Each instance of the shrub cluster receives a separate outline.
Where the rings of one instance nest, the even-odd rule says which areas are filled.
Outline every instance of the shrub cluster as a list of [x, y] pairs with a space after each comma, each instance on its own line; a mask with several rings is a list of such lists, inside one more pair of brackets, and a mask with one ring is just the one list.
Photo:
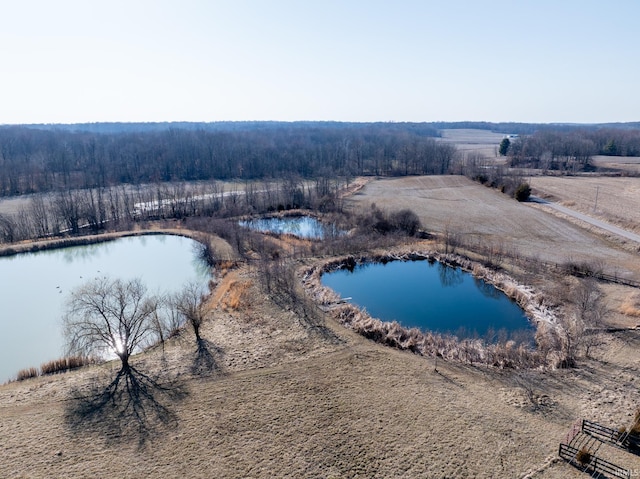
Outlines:
[[585, 465], [589, 464], [592, 458], [592, 455], [590, 451], [585, 447], [584, 447], [580, 449], [576, 455], [576, 459], [581, 465]]
[[522, 202], [528, 201], [530, 197], [531, 193], [531, 189], [530, 185], [526, 182], [522, 182], [516, 188], [513, 196], [517, 201]]
[[358, 218], [359, 229], [384, 235], [391, 233], [397, 233], [409, 236], [414, 236], [422, 226], [418, 217], [411, 209], [404, 209], [396, 211], [388, 212], [383, 211], [372, 203], [370, 212]]

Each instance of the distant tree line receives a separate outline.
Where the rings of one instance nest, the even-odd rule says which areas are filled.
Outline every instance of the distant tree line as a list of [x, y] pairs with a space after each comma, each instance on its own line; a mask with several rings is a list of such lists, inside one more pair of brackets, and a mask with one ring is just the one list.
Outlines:
[[592, 159], [594, 155], [627, 156], [640, 156], [640, 130], [607, 128], [597, 129], [576, 129], [568, 131], [556, 130], [548, 130], [538, 131], [529, 136], [517, 138], [511, 141], [506, 152], [509, 157], [510, 166], [537, 168], [547, 170], [570, 171], [587, 171], [593, 168]]
[[490, 122], [464, 121], [466, 122], [437, 122], [429, 123], [430, 126], [439, 130], [446, 129], [474, 129], [491, 131], [496, 133], [526, 135], [532, 135], [537, 132], [541, 132], [550, 131], [567, 133], [580, 130], [585, 131], [608, 130], [624, 131], [635, 130], [640, 130], [640, 122], [614, 123], [586, 124], [564, 123], [531, 123], [509, 122], [500, 122], [496, 123]]
[[455, 147], [435, 140], [436, 130], [423, 124], [314, 124], [246, 123], [227, 128], [209, 129], [176, 128], [153, 130], [126, 130], [111, 132], [77, 131], [62, 128], [0, 127], [0, 197], [32, 193], [83, 188], [103, 188], [117, 185], [180, 181], [241, 179], [246, 180], [280, 178], [293, 175], [306, 178], [364, 175], [384, 175], [442, 174], [448, 172], [455, 155]]
[[366, 175], [386, 176], [454, 173], [461, 171], [453, 166], [457, 151], [451, 144], [437, 141], [439, 128], [477, 128], [523, 135], [509, 143], [508, 153], [510, 166], [572, 171], [589, 170], [594, 154], [640, 156], [640, 125], [630, 124], [591, 126], [471, 122], [441, 123], [233, 122], [214, 123], [103, 123], [71, 125], [32, 125], [0, 127], [0, 196], [5, 196], [83, 188], [103, 188], [117, 185], [200, 180], [254, 180], [295, 176], [307, 178]]

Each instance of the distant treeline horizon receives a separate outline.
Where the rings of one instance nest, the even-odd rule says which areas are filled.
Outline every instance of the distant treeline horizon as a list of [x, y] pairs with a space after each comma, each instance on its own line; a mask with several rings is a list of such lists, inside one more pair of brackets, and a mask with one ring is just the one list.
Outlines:
[[437, 131], [429, 136], [439, 136], [438, 130], [451, 129], [472, 129], [485, 130], [505, 134], [532, 134], [538, 131], [567, 131], [579, 129], [618, 129], [629, 130], [640, 129], [640, 121], [630, 122], [583, 123], [563, 122], [536, 123], [526, 122], [488, 122], [484, 121], [424, 122], [385, 121], [367, 122], [319, 121], [290, 121], [249, 120], [245, 121], [216, 121], [208, 122], [174, 121], [146, 122], [95, 122], [61, 123], [5, 124], [0, 124], [0, 129], [22, 127], [33, 129], [101, 133], [152, 132], [174, 129], [185, 130], [224, 131], [268, 130], [284, 128], [301, 129], [310, 127], [324, 129], [347, 127], [356, 129], [371, 127], [383, 127], [393, 129], [406, 129], [425, 132], [431, 130]]
[[123, 131], [113, 132], [81, 131], [72, 126], [40, 128], [17, 126], [0, 128], [0, 197], [69, 189], [110, 187], [116, 185], [184, 181], [279, 179], [289, 177], [312, 178], [324, 177], [328, 178], [372, 175], [445, 174], [457, 152], [453, 145], [437, 141], [438, 131], [430, 126], [417, 124], [343, 124], [333, 123], [315, 124], [255, 123], [249, 127], [243, 122], [232, 127], [219, 125], [206, 129], [190, 123], [188, 127], [154, 128], [149, 124], [146, 132], [131, 124], [117, 124]]
[[476, 172], [483, 160], [467, 152], [458, 152], [452, 143], [438, 140], [443, 129], [478, 128], [519, 136], [508, 148], [512, 166], [578, 171], [589, 170], [592, 156], [600, 154], [624, 156], [640, 156], [640, 123], [609, 124], [586, 126], [580, 125], [468, 122], [401, 123], [387, 122], [368, 123], [314, 122], [226, 122], [204, 123], [177, 122], [173, 123], [91, 123], [87, 124], [0, 126], [0, 197], [64, 190], [181, 181], [238, 180], [242, 181], [267, 179], [304, 178], [308, 179], [365, 176], [433, 175]]

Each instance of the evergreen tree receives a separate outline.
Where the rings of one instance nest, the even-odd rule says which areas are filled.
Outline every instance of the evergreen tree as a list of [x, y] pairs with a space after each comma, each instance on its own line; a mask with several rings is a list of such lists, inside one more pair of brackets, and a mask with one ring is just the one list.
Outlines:
[[505, 156], [507, 153], [509, 149], [511, 143], [509, 139], [505, 137], [501, 142], [499, 146], [499, 152], [500, 156]]

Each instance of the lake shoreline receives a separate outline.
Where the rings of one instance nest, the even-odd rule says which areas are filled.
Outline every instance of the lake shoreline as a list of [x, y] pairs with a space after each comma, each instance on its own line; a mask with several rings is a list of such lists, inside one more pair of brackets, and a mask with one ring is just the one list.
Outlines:
[[144, 282], [144, 287], [151, 296], [176, 292], [191, 281], [206, 284], [211, 280], [211, 268], [201, 256], [201, 244], [196, 239], [182, 235], [154, 231], [149, 234], [126, 234], [103, 236], [101, 241], [85, 241], [48, 243], [45, 248], [33, 248], [15, 255], [0, 257], [0, 275], [3, 285], [0, 297], [5, 317], [14, 320], [1, 322], [3, 361], [0, 368], [0, 380], [9, 379], [22, 370], [52, 361], [65, 355], [65, 340], [60, 322], [65, 313], [66, 301], [74, 291], [88, 283], [106, 278], [129, 279], [139, 279]]
[[457, 254], [446, 254], [421, 249], [407, 251], [403, 250], [357, 256], [350, 255], [321, 261], [310, 267], [304, 268], [300, 273], [302, 283], [306, 291], [320, 307], [342, 325], [372, 340], [403, 350], [408, 350], [423, 356], [440, 357], [472, 364], [482, 362], [501, 367], [536, 367], [554, 364], [558, 358], [541, 357], [539, 352], [522, 345], [508, 344], [486, 344], [480, 339], [459, 339], [451, 335], [405, 327], [394, 321], [383, 321], [373, 317], [366, 311], [341, 299], [339, 294], [322, 284], [321, 275], [345, 267], [374, 262], [407, 261], [437, 261], [447, 266], [460, 268], [474, 277], [483, 280], [502, 292], [520, 306], [536, 330], [536, 334], [544, 334], [545, 326], [553, 327], [557, 322], [556, 316], [541, 294], [530, 287], [519, 283], [505, 273], [492, 270], [477, 262]]
[[106, 232], [89, 235], [75, 236], [69, 236], [52, 239], [26, 240], [22, 242], [0, 245], [0, 257], [6, 257], [24, 253], [31, 253], [61, 248], [97, 244], [110, 241], [121, 238], [148, 235], [169, 235], [180, 236], [192, 239], [202, 243], [202, 233], [191, 230], [178, 227], [174, 228], [162, 227], [164, 228], [154, 228], [136, 229]]

